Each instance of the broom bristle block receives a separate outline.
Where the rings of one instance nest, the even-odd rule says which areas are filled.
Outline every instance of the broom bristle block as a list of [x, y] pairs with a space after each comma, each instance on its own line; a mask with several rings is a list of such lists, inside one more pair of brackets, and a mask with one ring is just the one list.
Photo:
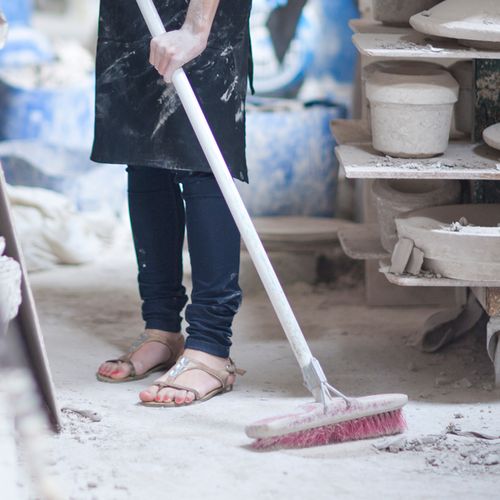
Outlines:
[[322, 426], [301, 431], [291, 433], [276, 437], [257, 439], [252, 445], [253, 449], [261, 450], [273, 448], [303, 448], [338, 443], [348, 441], [366, 439], [402, 433], [406, 428], [406, 422], [402, 410], [394, 411], [370, 416], [343, 422], [331, 425]]

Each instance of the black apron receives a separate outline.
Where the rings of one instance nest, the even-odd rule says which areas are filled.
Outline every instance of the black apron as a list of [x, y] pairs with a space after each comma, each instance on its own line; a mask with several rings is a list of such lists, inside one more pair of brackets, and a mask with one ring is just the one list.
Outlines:
[[[135, 0], [101, 0], [96, 69], [96, 98], [95, 137], [91, 159], [97, 162], [134, 165], [203, 172], [210, 172], [210, 168], [173, 86], [167, 85], [149, 61], [150, 35]], [[252, 73], [249, 28], [251, 0], [221, 0], [205, 51], [184, 67], [233, 176], [243, 181], [248, 181], [245, 153], [245, 102], [248, 75]], [[153, 0], [168, 31], [181, 28], [186, 15], [189, 0]]]

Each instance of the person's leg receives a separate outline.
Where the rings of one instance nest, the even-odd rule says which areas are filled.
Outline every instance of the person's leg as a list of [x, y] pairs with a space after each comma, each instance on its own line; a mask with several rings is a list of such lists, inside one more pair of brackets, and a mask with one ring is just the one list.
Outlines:
[[[185, 355], [218, 370], [226, 366], [230, 351], [233, 319], [241, 303], [242, 294], [238, 282], [240, 258], [240, 234], [214, 177], [209, 174], [193, 174], [182, 177], [183, 193], [186, 204], [186, 215], [189, 250], [191, 259], [193, 287], [191, 304], [186, 308], [186, 319], [189, 324]], [[180, 375], [176, 380], [178, 384], [196, 389], [202, 397], [219, 386], [219, 382], [212, 376], [197, 369]], [[166, 388], [159, 391], [154, 386], [141, 393], [141, 400], [151, 401], [153, 396], [159, 401], [174, 401], [179, 404], [192, 402], [195, 394], [185, 391]]]
[[[187, 301], [186, 291], [182, 284], [182, 251], [185, 227], [185, 215], [183, 202], [179, 187], [172, 171], [153, 168], [128, 166], [128, 192], [130, 217], [138, 268], [138, 279], [140, 295], [143, 302], [142, 313], [146, 329], [161, 333], [169, 340], [176, 351], [182, 351], [181, 320], [180, 314]], [[158, 342], [145, 344], [131, 356], [137, 374], [141, 374], [167, 359], [171, 354], [171, 350], [166, 346]], [[128, 377], [131, 367], [125, 363], [107, 362], [100, 367], [99, 374], [118, 379]]]
[[196, 174], [183, 179], [183, 194], [186, 204], [188, 242], [191, 261], [193, 287], [191, 301], [186, 310], [186, 318], [188, 322], [186, 348], [202, 351], [223, 358], [228, 358], [231, 346], [232, 326], [233, 319], [241, 304], [242, 294], [238, 283], [240, 260], [240, 234], [214, 177], [208, 174]]

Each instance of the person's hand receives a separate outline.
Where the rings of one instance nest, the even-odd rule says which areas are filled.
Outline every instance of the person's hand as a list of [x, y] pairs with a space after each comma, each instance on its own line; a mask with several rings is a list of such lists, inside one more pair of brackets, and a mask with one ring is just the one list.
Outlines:
[[189, 30], [180, 28], [182, 29], [168, 32], [160, 36], [153, 38], [151, 42], [150, 62], [164, 78], [167, 83], [171, 82], [174, 72], [201, 54], [206, 47], [207, 43], [206, 36], [196, 34]]

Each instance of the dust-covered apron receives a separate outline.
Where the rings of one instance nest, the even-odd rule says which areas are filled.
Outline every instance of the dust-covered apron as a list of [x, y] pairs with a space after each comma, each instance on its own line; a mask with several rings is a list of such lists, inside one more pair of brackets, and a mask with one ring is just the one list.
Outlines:
[[[167, 85], [149, 61], [150, 35], [135, 0], [101, 0], [96, 69], [96, 103], [95, 136], [92, 159], [101, 162], [206, 172], [210, 169], [173, 86]], [[184, 67], [233, 176], [244, 181], [248, 181], [245, 154], [245, 102], [248, 74], [252, 72], [249, 28], [250, 0], [221, 0], [205, 51]], [[168, 31], [181, 28], [186, 15], [189, 0], [153, 0]]]

